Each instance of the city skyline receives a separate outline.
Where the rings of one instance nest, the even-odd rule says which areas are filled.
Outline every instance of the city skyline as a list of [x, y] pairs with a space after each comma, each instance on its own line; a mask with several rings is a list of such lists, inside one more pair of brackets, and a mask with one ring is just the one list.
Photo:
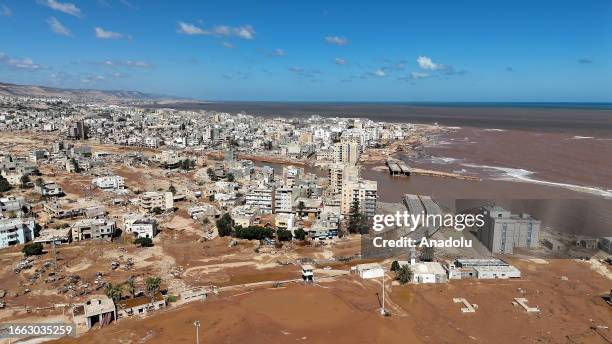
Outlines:
[[370, 4], [313, 2], [288, 6], [279, 2], [218, 4], [193, 2], [180, 3], [101, 0], [88, 3], [52, 0], [4, 1], [0, 2], [0, 29], [12, 35], [5, 35], [0, 51], [0, 82], [74, 88], [133, 90], [205, 100], [332, 101], [611, 101], [610, 41], [612, 31], [607, 21], [612, 8], [608, 1], [530, 3], [525, 1], [492, 4], [480, 1], [465, 3]]

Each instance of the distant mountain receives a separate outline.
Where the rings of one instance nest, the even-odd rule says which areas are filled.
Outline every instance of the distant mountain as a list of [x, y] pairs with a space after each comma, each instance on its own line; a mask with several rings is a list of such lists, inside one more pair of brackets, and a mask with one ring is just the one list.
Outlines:
[[130, 102], [154, 102], [177, 101], [193, 101], [185, 98], [160, 95], [145, 93], [137, 91], [113, 90], [79, 89], [68, 89], [42, 86], [28, 85], [19, 85], [0, 82], [0, 96], [27, 97], [56, 98], [62, 98], [82, 102], [101, 101], [117, 103]]

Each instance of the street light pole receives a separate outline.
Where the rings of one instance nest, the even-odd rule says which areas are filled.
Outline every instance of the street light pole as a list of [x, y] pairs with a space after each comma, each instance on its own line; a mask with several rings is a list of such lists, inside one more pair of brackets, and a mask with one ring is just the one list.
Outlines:
[[195, 328], [196, 326], [196, 344], [199, 344], [199, 332], [200, 322], [201, 321], [197, 320], [194, 323]]

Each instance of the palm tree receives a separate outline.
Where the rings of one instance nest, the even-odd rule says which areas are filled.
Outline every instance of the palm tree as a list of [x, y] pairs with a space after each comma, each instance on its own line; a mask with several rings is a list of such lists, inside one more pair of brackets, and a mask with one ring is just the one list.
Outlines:
[[159, 277], [148, 277], [145, 281], [147, 294], [151, 299], [151, 304], [152, 302], [153, 304], [155, 295], [159, 292], [161, 285], [161, 278]]
[[121, 285], [117, 284], [107, 283], [105, 287], [105, 292], [106, 296], [110, 298], [115, 302], [122, 298], [120, 297], [122, 296]]
[[125, 287], [127, 292], [134, 298], [136, 293], [135, 282], [133, 278], [129, 278], [124, 284]]

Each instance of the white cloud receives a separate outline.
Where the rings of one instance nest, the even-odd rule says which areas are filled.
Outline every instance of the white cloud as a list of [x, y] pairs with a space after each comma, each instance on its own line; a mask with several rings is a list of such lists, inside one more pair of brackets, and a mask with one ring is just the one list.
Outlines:
[[428, 73], [418, 72], [411, 72], [410, 75], [410, 79], [415, 80], [427, 78], [430, 76]]
[[375, 76], [380, 77], [385, 77], [387, 75], [385, 71], [382, 69], [377, 69], [374, 73]]
[[107, 31], [100, 27], [97, 27], [93, 30], [95, 30], [96, 37], [102, 39], [114, 39], [131, 38], [130, 36], [117, 32]]
[[68, 36], [68, 37], [72, 36], [72, 35], [71, 31], [67, 28], [60, 22], [54, 17], [50, 17], [47, 21], [48, 24], [51, 30], [55, 33], [59, 35]]
[[274, 56], [280, 57], [285, 56], [285, 51], [283, 49], [277, 48], [278, 49], [274, 49], [274, 51], [269, 55]]
[[7, 17], [12, 15], [12, 13], [11, 9], [7, 6], [3, 4], [1, 5], [0, 6], [0, 16], [7, 16]]
[[216, 26], [211, 30], [204, 29], [193, 24], [184, 22], [178, 22], [178, 27], [177, 32], [181, 34], [190, 35], [205, 35], [228, 36], [234, 36], [249, 40], [254, 39], [255, 31], [253, 27], [249, 25], [234, 27], [223, 25]]
[[420, 68], [428, 70], [438, 70], [443, 68], [443, 65], [439, 64], [433, 62], [431, 58], [426, 56], [420, 56], [417, 58], [417, 62]]
[[343, 46], [348, 44], [348, 40], [345, 37], [341, 36], [327, 36], [324, 38], [326, 42], [330, 44], [334, 44], [339, 46]]
[[0, 51], [0, 63], [8, 66], [14, 69], [31, 70], [38, 70], [42, 68], [42, 66], [38, 64], [34, 63], [32, 59], [27, 57], [22, 59], [16, 58], [12, 58]]
[[90, 62], [91, 64], [100, 65], [108, 67], [113, 67], [113, 68], [117, 67], [140, 68], [149, 68], [153, 67], [153, 65], [147, 62], [138, 60], [104, 60], [106, 61], [98, 62]]
[[96, 75], [94, 76], [83, 77], [85, 78], [81, 79], [81, 83], [86, 84], [90, 84], [95, 83], [99, 81], [103, 81], [107, 78], [105, 76], [101, 75]]
[[344, 65], [348, 64], [348, 61], [346, 59], [340, 58], [335, 58], [334, 61], [335, 64], [340, 65]]
[[250, 40], [254, 38], [255, 32], [255, 30], [249, 25], [244, 26], [238, 27], [233, 29], [235, 35], [242, 38]]
[[177, 30], [179, 33], [187, 35], [207, 35], [211, 33], [203, 29], [192, 24], [183, 22], [179, 22], [178, 24], [179, 26]]
[[227, 42], [222, 42], [222, 46], [225, 48], [230, 49], [234, 47], [231, 43]]
[[56, 0], [38, 0], [39, 4], [43, 5], [55, 10], [71, 15], [78, 17], [82, 16], [81, 10], [75, 5], [71, 3], [62, 3]]

